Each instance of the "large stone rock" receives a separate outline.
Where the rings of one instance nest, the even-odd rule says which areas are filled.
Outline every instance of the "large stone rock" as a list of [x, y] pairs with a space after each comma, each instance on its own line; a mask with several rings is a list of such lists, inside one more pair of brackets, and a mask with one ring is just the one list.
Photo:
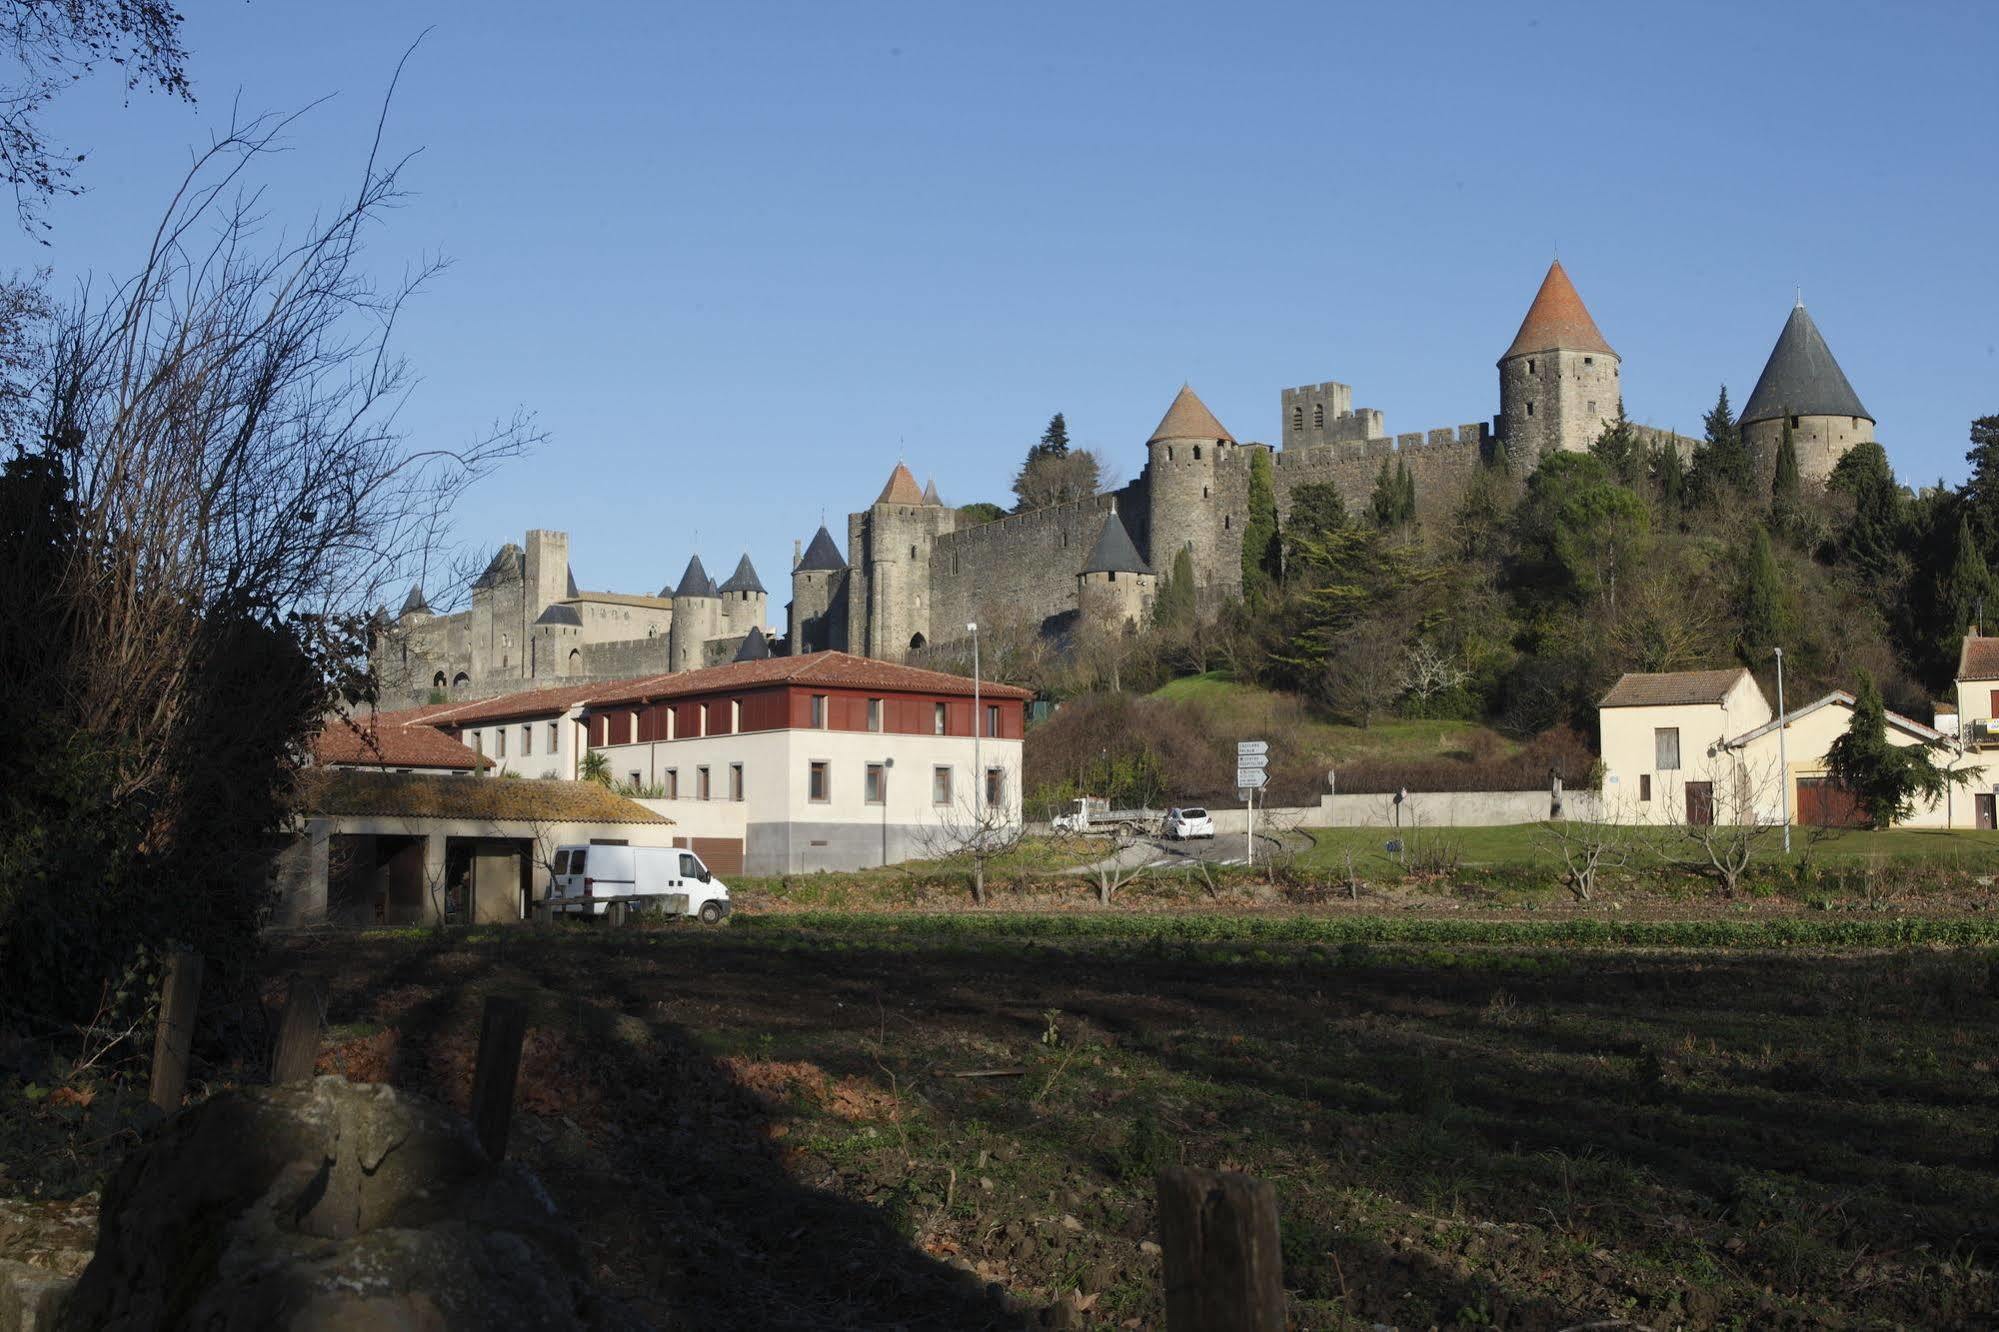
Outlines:
[[489, 1163], [462, 1119], [447, 1109], [389, 1088], [322, 1076], [312, 1082], [223, 1094], [186, 1113], [125, 1162], [104, 1192], [98, 1249], [61, 1312], [65, 1328], [337, 1329], [596, 1328], [633, 1326], [621, 1309], [591, 1293], [575, 1233], [557, 1217], [535, 1178], [517, 1165]]

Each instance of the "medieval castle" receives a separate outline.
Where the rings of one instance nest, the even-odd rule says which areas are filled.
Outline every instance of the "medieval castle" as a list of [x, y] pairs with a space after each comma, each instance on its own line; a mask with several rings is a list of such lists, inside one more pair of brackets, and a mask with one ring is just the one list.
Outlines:
[[[1302, 485], [1330, 481], [1352, 509], [1365, 506], [1385, 461], [1406, 465], [1413, 474], [1419, 520], [1451, 511], [1466, 481], [1500, 442], [1522, 472], [1546, 452], [1587, 449], [1620, 410], [1621, 364], [1558, 262], [1551, 266], [1515, 337], [1499, 360], [1499, 413], [1488, 421], [1389, 437], [1380, 410], [1353, 407], [1350, 386], [1332, 382], [1282, 390], [1278, 446], [1238, 441], [1185, 385], [1148, 439], [1145, 468], [1123, 489], [1067, 504], [975, 523], [898, 464], [872, 505], [848, 517], [845, 554], [824, 525], [794, 557], [786, 632], [767, 633], [767, 592], [746, 555], [718, 586], [695, 555], [679, 580], [651, 596], [580, 591], [569, 571], [567, 534], [531, 530], [524, 548], [508, 543], [473, 585], [469, 609], [437, 616], [414, 587], [393, 621], [383, 616], [372, 647], [385, 698], [416, 700], [439, 690], [470, 698], [538, 684], [659, 674], [766, 655], [836, 649], [892, 660], [961, 638], [968, 622], [1024, 619], [1050, 633], [1143, 623], [1160, 579], [1186, 549], [1204, 602], [1239, 594], [1251, 450], [1267, 450], [1281, 522]], [[1823, 480], [1846, 450], [1873, 437], [1874, 425], [1801, 302], [1792, 311], [1739, 419], [1744, 436], [1767, 471], [1788, 421], [1804, 479]], [[1646, 438], [1688, 450], [1693, 441], [1641, 427]]]

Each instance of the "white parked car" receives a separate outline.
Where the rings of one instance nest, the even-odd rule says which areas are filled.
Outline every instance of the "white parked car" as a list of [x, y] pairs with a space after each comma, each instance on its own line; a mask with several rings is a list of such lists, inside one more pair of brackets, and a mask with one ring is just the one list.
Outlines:
[[558, 847], [552, 866], [549, 908], [558, 915], [607, 916], [612, 923], [621, 923], [636, 909], [658, 909], [669, 915], [694, 916], [708, 924], [717, 924], [730, 913], [729, 889], [692, 851], [674, 848], [599, 845]]
[[1213, 839], [1215, 835], [1214, 822], [1208, 811], [1203, 808], [1188, 807], [1169, 809], [1163, 823], [1162, 832], [1166, 838], [1174, 840], [1197, 839]]

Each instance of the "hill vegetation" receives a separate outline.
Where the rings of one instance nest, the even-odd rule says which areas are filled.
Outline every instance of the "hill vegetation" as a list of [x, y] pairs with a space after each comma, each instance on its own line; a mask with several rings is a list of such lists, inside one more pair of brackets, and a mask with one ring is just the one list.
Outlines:
[[[1101, 790], [1144, 790], [1148, 772], [1207, 773], [1238, 734], [1285, 734], [1274, 761], [1278, 799], [1323, 790], [1324, 769], [1335, 766], [1384, 782], [1445, 782], [1477, 772], [1483, 785], [1540, 784], [1553, 768], [1572, 784], [1589, 779], [1596, 702], [1621, 673], [1747, 666], [1774, 698], [1774, 648], [1783, 647], [1788, 697], [1802, 701], [1871, 676], [1889, 707], [1923, 718], [1951, 686], [1959, 641], [1995, 587], [1990, 569], [1999, 557], [1999, 415], [1972, 422], [1966, 483], [1913, 490], [1899, 483], [1880, 444], [1857, 445], [1822, 485], [1799, 478], [1793, 448], [1760, 465], [1744, 444], [1724, 388], [1690, 457], [1649, 443], [1619, 414], [1588, 452], [1553, 454], [1527, 470], [1498, 447], [1443, 513], [1419, 519], [1403, 476], [1387, 468], [1364, 510], [1353, 512], [1330, 483], [1301, 487], [1281, 525], [1269, 487], [1252, 482], [1240, 600], [1197, 606], [1187, 560], [1164, 572], [1150, 625], [1081, 639], [1068, 659], [1002, 653], [1017, 678], [1070, 701], [1029, 745], [1029, 792], [1079, 783]], [[1433, 731], [1404, 729], [1413, 721], [1448, 724]], [[1201, 777], [1187, 795], [1210, 798]]]

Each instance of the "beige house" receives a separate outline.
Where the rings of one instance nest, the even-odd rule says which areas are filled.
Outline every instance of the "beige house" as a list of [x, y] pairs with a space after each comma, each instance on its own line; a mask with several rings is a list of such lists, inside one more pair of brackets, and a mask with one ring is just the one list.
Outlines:
[[[1833, 742], [1850, 728], [1855, 696], [1836, 690], [1777, 719], [1751, 674], [1741, 667], [1726, 670], [1624, 675], [1600, 704], [1601, 751], [1605, 767], [1603, 805], [1605, 821], [1659, 824], [1723, 822], [1844, 826], [1862, 817], [1852, 797], [1830, 779], [1825, 758]], [[1999, 774], [1999, 754], [1989, 766], [1972, 753], [1960, 753], [1939, 730], [1889, 710], [1886, 734], [1893, 745], [1945, 745], [1937, 760], [1957, 777], [1941, 799], [1918, 806], [1903, 825], [1923, 827], [1991, 827], [1994, 785], [1988, 771]]]
[[1624, 675], [1599, 704], [1600, 752], [1604, 764], [1602, 817], [1609, 822], [1660, 824], [1714, 821], [1739, 804], [1744, 793], [1732, 777], [1733, 761], [1723, 748], [1727, 739], [1769, 722], [1773, 712], [1748, 670], [1738, 669]]
[[673, 821], [614, 794], [596, 783], [529, 780], [473, 780], [436, 774], [376, 772], [334, 768], [307, 773], [305, 811], [298, 837], [277, 859], [275, 925], [401, 925], [444, 920], [486, 924], [520, 920], [545, 896], [553, 852], [560, 845], [616, 842], [650, 846], [673, 845]]

